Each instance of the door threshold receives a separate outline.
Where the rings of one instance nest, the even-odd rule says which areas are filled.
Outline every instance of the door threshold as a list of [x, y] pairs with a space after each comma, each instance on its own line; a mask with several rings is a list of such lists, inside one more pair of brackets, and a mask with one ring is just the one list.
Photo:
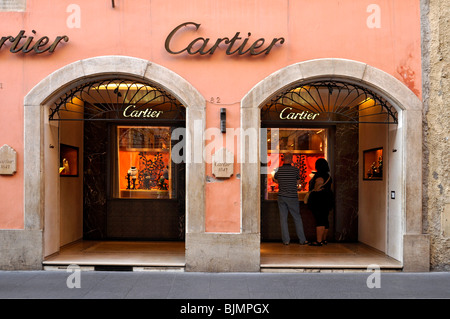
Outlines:
[[403, 267], [401, 262], [371, 247], [361, 243], [330, 243], [325, 246], [316, 247], [312, 246], [301, 246], [297, 244], [284, 245], [280, 243], [261, 243], [261, 272], [350, 272], [367, 271], [375, 268], [381, 271], [402, 271]]
[[81, 270], [130, 271], [167, 271], [165, 270], [180, 271], [185, 268], [185, 246], [184, 242], [158, 242], [154, 241], [150, 242], [136, 241], [83, 241], [85, 240], [61, 247], [59, 253], [47, 257], [43, 262], [44, 269], [49, 270], [56, 270], [61, 269], [66, 270], [69, 265], [79, 266]]

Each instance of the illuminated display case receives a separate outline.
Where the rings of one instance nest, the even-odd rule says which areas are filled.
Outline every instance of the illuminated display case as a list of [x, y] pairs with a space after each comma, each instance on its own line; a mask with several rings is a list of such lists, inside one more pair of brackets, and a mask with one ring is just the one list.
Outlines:
[[117, 156], [115, 197], [118, 198], [153, 199], [170, 199], [175, 197], [171, 156], [171, 127], [123, 126], [117, 126]]
[[273, 181], [273, 177], [276, 171], [283, 163], [283, 157], [285, 153], [289, 152], [293, 154], [293, 165], [299, 169], [300, 173], [300, 182], [298, 188], [298, 196], [299, 200], [303, 200], [304, 195], [309, 191], [309, 183], [315, 170], [315, 163], [318, 158], [326, 158], [327, 150], [327, 129], [321, 128], [307, 129], [285, 128], [267, 128], [267, 173], [264, 188], [264, 198], [267, 200], [276, 200], [278, 192], [278, 184]]
[[363, 180], [383, 180], [383, 148], [378, 148], [367, 150], [363, 152]]
[[64, 144], [60, 144], [60, 165], [59, 172], [60, 176], [78, 177], [78, 165], [79, 157], [78, 153], [79, 151], [78, 147], [66, 145]]

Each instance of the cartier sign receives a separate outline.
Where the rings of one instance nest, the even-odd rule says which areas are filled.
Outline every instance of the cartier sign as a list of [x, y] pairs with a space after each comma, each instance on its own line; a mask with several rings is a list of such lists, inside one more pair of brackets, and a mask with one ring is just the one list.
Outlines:
[[38, 54], [43, 53], [47, 51], [51, 53], [55, 51], [56, 47], [63, 41], [68, 43], [69, 39], [68, 36], [57, 36], [52, 42], [48, 36], [41, 37], [36, 40], [33, 38], [37, 31], [32, 30], [33, 35], [27, 36], [24, 30], [22, 30], [15, 36], [5, 36], [1, 37], [0, 42], [0, 50], [4, 45], [6, 48], [6, 43], [11, 43], [9, 51], [12, 53], [17, 53], [21, 52], [25, 53], [34, 52]]
[[243, 55], [248, 54], [252, 55], [269, 54], [276, 44], [282, 45], [285, 41], [284, 37], [274, 38], [266, 42], [265, 38], [260, 38], [255, 41], [251, 40], [250, 41], [251, 33], [249, 32], [247, 37], [241, 37], [240, 32], [236, 32], [233, 37], [227, 37], [219, 38], [214, 41], [209, 38], [197, 37], [187, 44], [181, 44], [182, 49], [175, 49], [175, 47], [180, 47], [180, 44], [174, 43], [174, 36], [184, 27], [193, 26], [196, 32], [200, 28], [200, 24], [193, 22], [185, 22], [174, 28], [167, 37], [165, 43], [165, 47], [166, 51], [172, 54], [179, 54], [186, 52], [190, 55], [198, 54], [203, 55], [209, 54], [210, 55], [214, 54], [221, 44], [226, 46], [226, 55], [234, 55], [232, 54]]
[[123, 114], [123, 116], [127, 118], [159, 118], [159, 116], [164, 112], [160, 110], [158, 111], [157, 111], [150, 108], [147, 108], [143, 110], [136, 110], [136, 105], [129, 105], [124, 109]]
[[315, 120], [316, 117], [320, 115], [320, 113], [313, 113], [305, 110], [300, 112], [293, 112], [291, 107], [285, 107], [280, 113], [279, 117], [283, 120]]

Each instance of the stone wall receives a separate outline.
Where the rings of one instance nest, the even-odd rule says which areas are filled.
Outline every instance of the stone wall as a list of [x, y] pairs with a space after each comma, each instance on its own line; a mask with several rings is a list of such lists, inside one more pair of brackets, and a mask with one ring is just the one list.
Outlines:
[[423, 129], [423, 149], [424, 153], [423, 164], [423, 221], [424, 233], [430, 234], [431, 248], [430, 256], [431, 270], [440, 271], [450, 271], [450, 202], [449, 181], [450, 153], [449, 149], [450, 127], [450, 83], [449, 79], [450, 65], [450, 2], [446, 0], [421, 0], [423, 68], [423, 100], [424, 104]]

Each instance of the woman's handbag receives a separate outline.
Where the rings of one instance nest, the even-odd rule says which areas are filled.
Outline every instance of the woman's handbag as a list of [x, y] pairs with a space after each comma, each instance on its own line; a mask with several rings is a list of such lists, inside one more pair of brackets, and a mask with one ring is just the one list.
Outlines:
[[[303, 200], [305, 204], [308, 204], [308, 201], [312, 192], [314, 192], [314, 190], [310, 190], [312, 191], [307, 192], [305, 195]], [[331, 175], [327, 180], [323, 185], [327, 184], [331, 177]]]

